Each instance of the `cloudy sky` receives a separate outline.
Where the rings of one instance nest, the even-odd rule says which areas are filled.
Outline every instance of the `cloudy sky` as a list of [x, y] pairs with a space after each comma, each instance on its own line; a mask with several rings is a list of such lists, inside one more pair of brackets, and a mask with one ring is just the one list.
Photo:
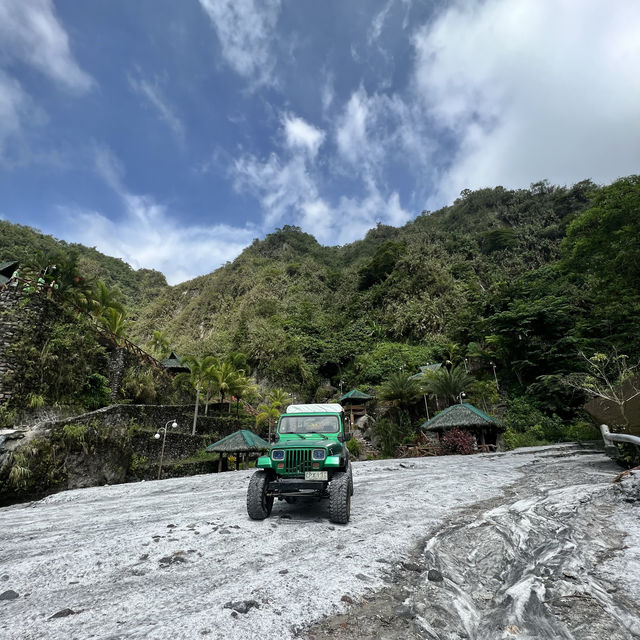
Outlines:
[[361, 237], [378, 221], [398, 226], [419, 213], [451, 203], [462, 189], [489, 186], [524, 187], [545, 177], [555, 184], [569, 184], [588, 177], [601, 184], [640, 170], [640, 2], [634, 0], [253, 0], [0, 0], [0, 218], [35, 227], [64, 240], [81, 242], [140, 267], [159, 268], [172, 284], [209, 271], [237, 255], [250, 241], [286, 224], [297, 224], [325, 244], [343, 244]]

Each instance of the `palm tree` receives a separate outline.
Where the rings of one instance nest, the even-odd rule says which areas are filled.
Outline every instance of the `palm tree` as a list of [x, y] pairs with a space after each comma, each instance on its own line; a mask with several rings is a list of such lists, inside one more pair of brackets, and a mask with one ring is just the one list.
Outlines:
[[147, 344], [150, 349], [157, 355], [159, 359], [165, 359], [169, 355], [171, 351], [168, 338], [164, 332], [158, 330], [154, 330], [151, 338]]
[[[117, 310], [118, 309], [109, 306], [99, 318], [101, 324], [114, 336], [118, 339], [124, 338], [131, 324], [131, 323], [126, 317], [125, 313]], [[116, 340], [119, 344], [124, 341]]]
[[267, 394], [267, 399], [269, 403], [274, 405], [278, 408], [281, 409], [285, 407], [291, 403], [291, 399], [288, 393], [282, 389], [278, 388], [272, 390]]
[[229, 393], [236, 399], [236, 417], [239, 413], [239, 405], [240, 399], [255, 393], [256, 387], [251, 380], [240, 372], [230, 383]]
[[449, 370], [444, 367], [435, 371], [429, 371], [424, 374], [422, 380], [424, 391], [437, 399], [443, 399], [448, 402], [448, 406], [456, 402], [462, 392], [476, 380], [466, 372], [463, 366], [457, 365]]
[[121, 301], [121, 292], [117, 289], [109, 289], [102, 281], [98, 281], [91, 293], [91, 298], [89, 301], [91, 313], [98, 318], [102, 317], [108, 309], [113, 309], [118, 312], [124, 314], [125, 310], [124, 306]]
[[[240, 371], [236, 370], [232, 363], [228, 361], [224, 361], [220, 362], [217, 362], [215, 366], [211, 368], [211, 379], [216, 387], [222, 403], [224, 403], [225, 396], [230, 395], [235, 381], [240, 375], [244, 376], [244, 371]], [[229, 403], [229, 413], [231, 408]]]
[[176, 376], [176, 380], [187, 379], [191, 385], [196, 391], [196, 398], [192, 431], [192, 435], [195, 435], [198, 414], [200, 394], [202, 388], [205, 386], [212, 375], [212, 369], [219, 361], [213, 356], [207, 356], [200, 358], [193, 356], [187, 356], [183, 359], [183, 363], [190, 369], [190, 373], [182, 373]]
[[280, 411], [278, 406], [274, 401], [268, 404], [264, 403], [258, 406], [258, 413], [256, 417], [256, 424], [257, 426], [265, 422], [268, 422], [268, 442], [271, 442], [272, 426], [274, 421], [278, 420], [280, 416]]
[[422, 394], [420, 383], [407, 373], [402, 372], [391, 375], [388, 380], [379, 387], [377, 396], [383, 400], [391, 401], [394, 407], [405, 409], [409, 408]]

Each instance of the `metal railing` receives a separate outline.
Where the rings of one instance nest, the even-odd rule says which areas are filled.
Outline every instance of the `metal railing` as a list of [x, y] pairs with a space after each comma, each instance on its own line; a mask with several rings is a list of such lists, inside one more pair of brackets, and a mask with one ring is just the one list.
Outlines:
[[601, 424], [600, 429], [605, 445], [605, 454], [617, 457], [618, 453], [615, 443], [627, 443], [635, 445], [638, 448], [640, 448], [640, 437], [627, 434], [611, 433], [607, 424]]

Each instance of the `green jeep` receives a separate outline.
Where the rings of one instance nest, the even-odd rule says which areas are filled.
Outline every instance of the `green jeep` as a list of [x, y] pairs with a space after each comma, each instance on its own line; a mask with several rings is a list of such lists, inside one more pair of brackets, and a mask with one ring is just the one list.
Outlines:
[[261, 521], [270, 515], [275, 498], [292, 503], [301, 498], [329, 499], [330, 521], [344, 525], [349, 521], [351, 497], [353, 493], [352, 469], [346, 444], [347, 438], [344, 412], [340, 404], [313, 404], [309, 405], [290, 405], [285, 413], [280, 416], [276, 436], [276, 443], [271, 446], [267, 455], [259, 457], [256, 465], [260, 470], [255, 472], [250, 481], [247, 497], [247, 510], [250, 518]]

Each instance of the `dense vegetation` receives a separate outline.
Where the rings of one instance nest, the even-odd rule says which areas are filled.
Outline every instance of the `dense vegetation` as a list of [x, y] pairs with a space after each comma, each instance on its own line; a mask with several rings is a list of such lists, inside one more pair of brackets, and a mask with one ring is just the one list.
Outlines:
[[[640, 355], [640, 232], [640, 178], [634, 175], [601, 188], [587, 180], [566, 188], [539, 182], [526, 189], [510, 190], [500, 187], [465, 192], [450, 206], [432, 213], [426, 211], [400, 229], [379, 224], [362, 240], [345, 246], [325, 247], [296, 227], [287, 226], [248, 247], [237, 259], [212, 273], [174, 287], [166, 286], [161, 275], [143, 270], [135, 272], [122, 262], [81, 246], [67, 246], [27, 228], [1, 222], [0, 259], [30, 258], [34, 251], [73, 250], [88, 273], [121, 290], [129, 312], [136, 311], [128, 336], [140, 345], [154, 344], [154, 332], [181, 355], [216, 356], [220, 363], [232, 353], [246, 354], [245, 367], [266, 387], [280, 386], [304, 400], [323, 400], [335, 394], [337, 387], [367, 389], [386, 384], [397, 373], [411, 375], [426, 363], [451, 363], [448, 368], [467, 364], [474, 381], [474, 401], [494, 409], [501, 402], [514, 445], [528, 440], [519, 436], [536, 426], [536, 441], [560, 437], [563, 421], [575, 420], [586, 397], [579, 386], [564, 385], [564, 378], [585, 371], [585, 354], [620, 352], [636, 361]], [[419, 415], [418, 395], [407, 401], [408, 421], [415, 426]], [[496, 393], [494, 371], [499, 383], [500, 399]]]
[[0, 220], [0, 261], [19, 260], [22, 265], [44, 268], [51, 264], [55, 264], [55, 259], [61, 254], [76, 256], [79, 271], [86, 280], [101, 280], [108, 288], [117, 288], [121, 293], [128, 309], [132, 312], [149, 303], [167, 284], [163, 274], [149, 269], [134, 270], [122, 260], [104, 255], [95, 249], [74, 243], [70, 244], [40, 233], [29, 227]]

